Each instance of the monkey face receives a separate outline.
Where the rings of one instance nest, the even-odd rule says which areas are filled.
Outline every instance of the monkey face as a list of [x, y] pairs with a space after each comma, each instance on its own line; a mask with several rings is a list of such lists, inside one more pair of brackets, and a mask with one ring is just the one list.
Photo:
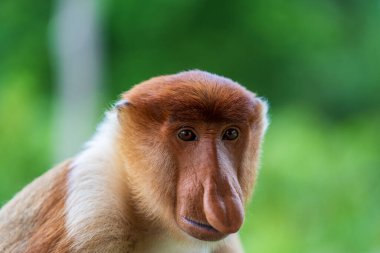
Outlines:
[[127, 154], [127, 160], [131, 168], [129, 174], [133, 181], [143, 185], [144, 191], [134, 194], [142, 196], [138, 203], [143, 203], [141, 208], [148, 209], [157, 220], [164, 220], [162, 224], [169, 224], [170, 229], [178, 235], [178, 229], [199, 240], [212, 241], [219, 240], [239, 230], [244, 220], [244, 207], [253, 187], [256, 173], [259, 146], [265, 129], [265, 104], [253, 94], [231, 80], [199, 71], [190, 71], [171, 76], [166, 76], [149, 80], [135, 87], [124, 95], [123, 99], [128, 100], [128, 105], [120, 111], [120, 121], [124, 131], [121, 135], [125, 136], [123, 152]]
[[242, 189], [238, 177], [242, 166], [243, 154], [247, 144], [247, 138], [249, 134], [249, 124], [235, 124], [219, 122], [215, 123], [195, 122], [177, 122], [172, 124], [167, 131], [170, 135], [172, 152], [175, 154], [178, 173], [176, 187], [176, 202], [175, 219], [179, 227], [188, 234], [198, 239], [205, 240], [219, 240], [231, 233], [237, 232], [242, 224], [244, 215], [244, 201]]

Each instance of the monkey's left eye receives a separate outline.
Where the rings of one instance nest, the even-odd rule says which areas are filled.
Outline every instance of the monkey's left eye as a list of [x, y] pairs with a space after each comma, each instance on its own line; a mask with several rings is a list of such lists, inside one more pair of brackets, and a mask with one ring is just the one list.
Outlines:
[[222, 139], [225, 140], [233, 140], [237, 139], [237, 138], [239, 134], [238, 130], [234, 128], [230, 128], [226, 130], [223, 135]]
[[178, 136], [181, 140], [186, 141], [194, 141], [198, 138], [197, 137], [193, 131], [186, 129], [182, 130], [178, 133]]

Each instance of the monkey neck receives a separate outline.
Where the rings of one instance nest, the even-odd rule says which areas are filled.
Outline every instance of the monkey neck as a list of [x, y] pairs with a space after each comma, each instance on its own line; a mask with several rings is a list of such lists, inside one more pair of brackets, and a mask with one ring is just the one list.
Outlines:
[[[121, 160], [117, 153], [117, 135], [119, 132], [119, 126], [116, 112], [112, 111], [107, 113], [105, 119], [90, 142], [88, 142], [85, 148], [73, 161], [70, 172], [68, 176], [68, 195], [66, 207], [68, 233], [74, 243], [74, 248], [79, 250], [90, 247], [99, 247], [99, 245], [87, 245], [88, 238], [98, 238], [98, 242], [120, 240], [120, 246], [126, 241], [126, 237], [130, 238], [129, 243], [135, 235], [129, 235], [126, 231], [133, 231], [131, 221], [127, 216], [128, 210], [128, 189], [126, 185], [124, 172], [122, 168]], [[118, 252], [116, 249], [108, 248], [108, 252]]]

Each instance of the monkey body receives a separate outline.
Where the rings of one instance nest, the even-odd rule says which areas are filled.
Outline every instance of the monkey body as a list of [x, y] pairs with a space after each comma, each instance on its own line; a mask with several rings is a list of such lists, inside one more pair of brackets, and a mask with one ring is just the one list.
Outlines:
[[79, 155], [57, 166], [28, 185], [0, 210], [0, 252], [137, 252], [141, 253], [156, 252], [212, 252], [216, 253], [243, 252], [236, 233], [243, 222], [244, 207], [252, 192], [257, 170], [260, 145], [266, 126], [266, 105], [252, 93], [228, 79], [200, 71], [190, 71], [151, 79], [125, 93], [115, 107], [109, 111], [93, 138]]

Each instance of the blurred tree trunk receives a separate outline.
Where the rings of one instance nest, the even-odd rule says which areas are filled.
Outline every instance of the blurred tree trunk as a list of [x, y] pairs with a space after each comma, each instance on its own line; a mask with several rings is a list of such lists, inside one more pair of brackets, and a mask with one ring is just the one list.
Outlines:
[[97, 16], [97, 2], [94, 0], [57, 0], [56, 9], [53, 19], [52, 30], [52, 46], [55, 63], [56, 83], [56, 93], [57, 95], [55, 113], [54, 137], [55, 159], [57, 161], [71, 156], [79, 151], [84, 141], [89, 138], [90, 134], [94, 131], [95, 116], [98, 108], [98, 96], [102, 77], [100, 31]]

